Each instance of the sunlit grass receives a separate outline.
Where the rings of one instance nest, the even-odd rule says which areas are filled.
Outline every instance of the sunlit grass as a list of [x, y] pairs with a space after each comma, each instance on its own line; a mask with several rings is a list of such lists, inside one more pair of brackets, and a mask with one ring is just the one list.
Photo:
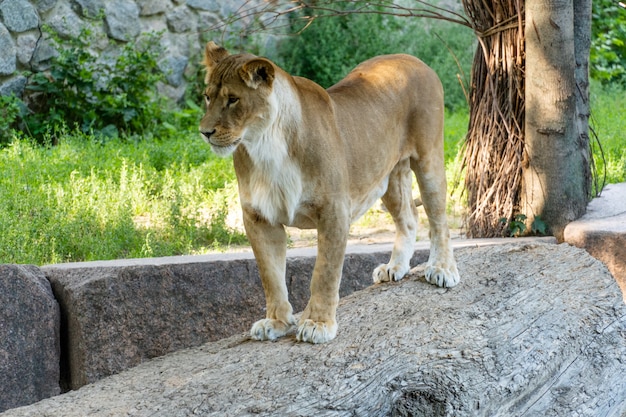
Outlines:
[[0, 231], [0, 262], [42, 264], [59, 262], [173, 255], [226, 247], [230, 244], [246, 242], [243, 235], [230, 229], [225, 222], [229, 208], [236, 197], [234, 174], [231, 161], [212, 156], [208, 147], [195, 135], [183, 135], [179, 140], [159, 141], [144, 140], [139, 142], [112, 140], [102, 143], [76, 133], [66, 133], [60, 143], [51, 147], [35, 145], [24, 139], [17, 139], [8, 147], [0, 150]]
[[599, 146], [594, 143], [594, 160], [600, 180], [606, 175], [606, 183], [617, 183], [626, 181], [626, 91], [616, 86], [602, 86], [596, 83], [592, 83], [591, 94], [591, 105], [592, 109], [591, 124], [599, 140], [604, 156], [604, 161]]

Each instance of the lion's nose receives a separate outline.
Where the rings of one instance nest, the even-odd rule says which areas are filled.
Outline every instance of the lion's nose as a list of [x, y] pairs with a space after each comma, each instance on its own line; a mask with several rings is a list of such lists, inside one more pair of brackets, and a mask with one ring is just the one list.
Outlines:
[[201, 133], [208, 139], [210, 139], [213, 134], [214, 134], [216, 130], [214, 129], [210, 131], [202, 131]]

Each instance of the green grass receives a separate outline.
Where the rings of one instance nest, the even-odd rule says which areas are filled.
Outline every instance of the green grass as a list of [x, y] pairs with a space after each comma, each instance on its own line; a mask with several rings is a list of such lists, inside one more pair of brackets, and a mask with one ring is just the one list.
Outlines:
[[446, 163], [446, 173], [448, 198], [447, 203], [447, 208], [450, 226], [454, 228], [460, 228], [463, 222], [462, 218], [465, 211], [466, 201], [466, 196], [463, 192], [463, 174], [462, 170], [463, 146], [468, 127], [469, 119], [469, 115], [467, 107], [453, 113], [446, 112], [445, 119], [444, 142], [444, 155]]
[[207, 249], [245, 242], [245, 236], [229, 229], [225, 223], [228, 211], [236, 202], [236, 187], [231, 160], [215, 158], [196, 134], [186, 134], [176, 140], [160, 141], [154, 140], [134, 141], [114, 140], [100, 143], [79, 133], [64, 133], [62, 142], [52, 147], [43, 147], [19, 138], [0, 151], [0, 240], [0, 262], [40, 264], [103, 259], [160, 256], [201, 252]]
[[604, 154], [604, 160], [602, 160], [598, 145], [594, 143], [594, 160], [600, 180], [606, 175], [606, 183], [617, 183], [626, 181], [626, 91], [618, 87], [603, 86], [598, 83], [591, 83], [591, 105], [592, 109], [591, 124], [597, 136]]

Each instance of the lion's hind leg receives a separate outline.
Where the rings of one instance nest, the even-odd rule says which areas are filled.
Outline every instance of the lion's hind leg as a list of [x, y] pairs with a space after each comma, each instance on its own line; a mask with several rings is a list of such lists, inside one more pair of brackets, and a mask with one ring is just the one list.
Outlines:
[[412, 195], [412, 175], [408, 159], [399, 162], [390, 175], [388, 189], [381, 199], [392, 216], [396, 229], [396, 238], [389, 263], [378, 266], [373, 273], [373, 281], [376, 283], [401, 280], [408, 272], [410, 268], [410, 260], [413, 255], [417, 229], [417, 212]]
[[459, 283], [460, 278], [452, 248], [446, 213], [446, 186], [445, 169], [443, 161], [443, 151], [436, 154], [434, 152], [430, 155], [426, 155], [419, 161], [411, 161], [411, 166], [415, 173], [419, 186], [421, 199], [429, 222], [430, 248], [430, 254], [425, 273], [426, 282], [442, 287], [453, 287]]

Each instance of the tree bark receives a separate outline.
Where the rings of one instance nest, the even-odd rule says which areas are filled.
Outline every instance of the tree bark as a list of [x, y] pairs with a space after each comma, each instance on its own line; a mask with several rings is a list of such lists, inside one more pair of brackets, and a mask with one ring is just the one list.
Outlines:
[[[584, 62], [588, 57], [588, 41], [576, 47], [574, 3], [566, 0], [528, 0], [526, 4], [525, 33], [526, 37], [525, 148], [522, 179], [521, 212], [525, 214], [530, 225], [538, 216], [548, 225], [550, 232], [561, 242], [566, 224], [584, 214], [590, 191], [589, 144], [587, 129], [588, 110], [584, 110], [588, 93], [586, 89], [586, 71], [582, 62], [578, 72], [581, 90], [577, 88], [577, 76], [576, 56]], [[585, 14], [590, 18], [590, 8], [584, 3], [588, 0], [579, 0], [577, 10], [579, 16]], [[584, 25], [579, 28], [579, 35], [590, 27]]]
[[579, 140], [581, 141], [581, 153], [586, 161], [584, 167], [586, 171], [585, 176], [589, 181], [586, 185], [587, 189], [588, 198], [592, 197], [596, 191], [600, 191], [602, 187], [595, 183], [592, 189], [591, 179], [593, 178], [592, 171], [594, 169], [589, 131], [590, 104], [589, 97], [589, 64], [591, 44], [592, 18], [592, 0], [574, 0], [574, 21], [575, 55], [576, 68], [575, 73], [576, 85], [577, 87], [575, 91], [576, 95], [577, 119]]

